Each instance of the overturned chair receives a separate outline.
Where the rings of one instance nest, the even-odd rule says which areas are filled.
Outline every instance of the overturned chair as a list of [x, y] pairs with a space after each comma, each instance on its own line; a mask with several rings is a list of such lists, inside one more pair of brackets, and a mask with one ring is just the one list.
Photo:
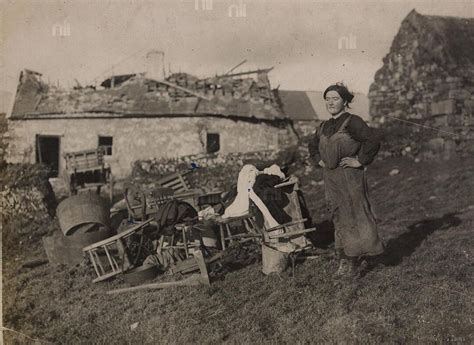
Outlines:
[[307, 214], [305, 219], [303, 213], [306, 213], [307, 208], [301, 191], [299, 187], [299, 181], [297, 177], [291, 177], [288, 181], [278, 184], [274, 188], [281, 188], [288, 198], [289, 202], [287, 206], [285, 206], [283, 210], [291, 217], [292, 221], [290, 222], [273, 227], [263, 229], [263, 234], [264, 242], [268, 243], [286, 241], [292, 242], [298, 246], [298, 250], [303, 250], [312, 246], [303, 234], [315, 231], [315, 227], [306, 228], [306, 224], [309, 220]]
[[130, 269], [134, 268], [134, 264], [129, 255], [126, 244], [127, 239], [142, 231], [151, 223], [152, 219], [150, 219], [137, 224], [123, 232], [83, 248], [84, 253], [88, 255], [93, 266], [97, 277], [93, 281], [94, 283], [106, 280]]
[[[258, 207], [251, 208], [248, 214], [236, 217], [232, 217], [217, 219], [218, 224], [219, 222], [222, 247], [224, 249], [230, 244], [237, 241], [238, 242], [254, 239], [265, 244], [285, 243], [290, 242], [296, 246], [295, 251], [299, 252], [311, 248], [310, 242], [306, 239], [305, 234], [317, 230], [313, 227], [306, 227], [305, 223], [308, 223], [308, 218], [303, 216], [306, 205], [299, 186], [299, 181], [297, 177], [291, 177], [285, 182], [275, 185], [274, 188], [280, 189], [288, 200], [288, 204], [282, 209], [292, 220], [276, 226], [270, 227], [265, 225], [266, 222], [259, 221]], [[243, 226], [239, 227], [244, 230], [239, 233], [235, 233], [233, 226], [234, 223], [239, 223]]]

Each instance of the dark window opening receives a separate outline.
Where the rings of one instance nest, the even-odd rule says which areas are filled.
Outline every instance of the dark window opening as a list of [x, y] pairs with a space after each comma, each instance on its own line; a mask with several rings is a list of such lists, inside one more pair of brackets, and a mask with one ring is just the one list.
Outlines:
[[214, 153], [219, 151], [220, 149], [220, 137], [218, 133], [207, 133], [206, 148], [207, 153]]
[[60, 136], [50, 136], [36, 135], [36, 163], [44, 164], [50, 168], [50, 172], [49, 177], [58, 177], [59, 173], [60, 147]]
[[99, 136], [98, 143], [98, 145], [99, 147], [103, 147], [105, 150], [105, 155], [112, 155], [112, 149], [113, 141], [113, 137], [107, 136]]

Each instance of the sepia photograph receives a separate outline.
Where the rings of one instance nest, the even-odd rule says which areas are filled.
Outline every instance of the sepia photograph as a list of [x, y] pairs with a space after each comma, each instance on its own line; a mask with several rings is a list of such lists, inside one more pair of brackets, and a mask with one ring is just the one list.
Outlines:
[[0, 344], [472, 344], [474, 340], [474, 6], [473, 0], [0, 0], [0, 307]]

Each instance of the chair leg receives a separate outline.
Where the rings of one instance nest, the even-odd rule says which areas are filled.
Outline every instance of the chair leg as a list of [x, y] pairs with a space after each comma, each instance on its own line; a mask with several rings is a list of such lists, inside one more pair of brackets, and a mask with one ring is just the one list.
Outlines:
[[162, 251], [162, 249], [164, 241], [164, 235], [161, 235], [159, 241], [158, 247], [157, 248], [156, 253], [160, 254]]
[[231, 229], [229, 224], [225, 224], [226, 229], [228, 238], [230, 243], [232, 243], [233, 242], [232, 237]]
[[123, 257], [122, 268], [124, 271], [130, 267], [132, 266], [130, 262], [130, 260], [126, 251], [126, 248], [122, 241], [122, 239], [117, 239], [117, 246], [119, 249], [119, 253], [121, 252], [123, 253]]
[[98, 267], [98, 265], [96, 264], [94, 255], [92, 254], [92, 250], [89, 250], [88, 253], [90, 257], [90, 260], [93, 265], [95, 271], [98, 277], [100, 277], [101, 274], [100, 273]]
[[186, 232], [186, 227], [183, 227], [182, 230], [182, 237], [183, 245], [185, 250], [185, 254], [187, 259], [189, 258], [189, 253], [187, 241]]
[[256, 224], [252, 218], [248, 218], [243, 220], [245, 227], [248, 232], [252, 234], [256, 234], [256, 235], [260, 233]]
[[225, 250], [226, 246], [225, 247], [225, 243], [224, 226], [226, 225], [223, 224], [221, 224], [219, 225], [220, 231], [221, 242], [222, 250]]

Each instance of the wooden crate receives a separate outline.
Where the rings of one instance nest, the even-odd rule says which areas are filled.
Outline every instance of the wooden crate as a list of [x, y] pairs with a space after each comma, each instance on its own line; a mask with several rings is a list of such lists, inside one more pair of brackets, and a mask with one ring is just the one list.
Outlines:
[[104, 159], [105, 149], [102, 147], [98, 147], [100, 148], [67, 153], [64, 154], [66, 162], [66, 170], [68, 171], [77, 173], [102, 169], [104, 166]]

